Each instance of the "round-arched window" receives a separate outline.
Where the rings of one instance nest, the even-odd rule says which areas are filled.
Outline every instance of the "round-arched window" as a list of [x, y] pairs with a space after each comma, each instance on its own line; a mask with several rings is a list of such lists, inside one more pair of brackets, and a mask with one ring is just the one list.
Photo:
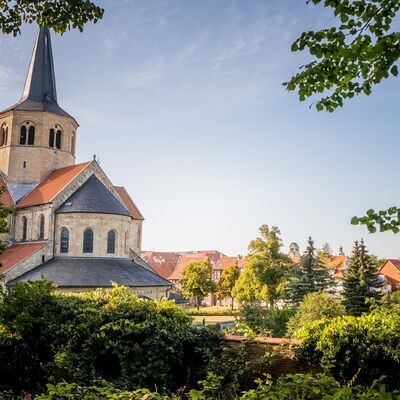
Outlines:
[[87, 229], [84, 231], [83, 240], [83, 253], [93, 253], [93, 232], [91, 229]]
[[116, 234], [114, 230], [112, 230], [108, 232], [107, 237], [107, 253], [112, 254], [116, 253], [115, 252], [116, 242]]
[[39, 218], [39, 240], [43, 240], [45, 235], [45, 218], [43, 214], [41, 214]]
[[69, 251], [69, 231], [67, 228], [63, 228], [61, 229], [60, 240], [60, 253], [68, 253]]

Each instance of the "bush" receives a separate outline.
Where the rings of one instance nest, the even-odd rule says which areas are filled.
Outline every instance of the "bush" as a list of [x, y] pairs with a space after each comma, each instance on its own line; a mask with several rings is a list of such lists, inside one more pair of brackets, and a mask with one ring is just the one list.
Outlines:
[[400, 396], [399, 392], [389, 393], [379, 379], [374, 382], [369, 388], [365, 389], [358, 387], [340, 387], [336, 381], [332, 378], [322, 374], [315, 377], [309, 374], [304, 375], [289, 375], [280, 377], [275, 384], [269, 380], [262, 382], [260, 380], [258, 388], [246, 391], [239, 400], [309, 400], [366, 400], [370, 399], [391, 400], [399, 400]]
[[288, 322], [286, 336], [295, 338], [298, 330], [308, 323], [325, 318], [330, 319], [339, 316], [345, 315], [345, 308], [341, 303], [339, 299], [325, 292], [314, 292], [306, 295], [296, 311], [295, 315], [292, 316]]
[[355, 383], [367, 386], [382, 375], [387, 376], [385, 381], [392, 388], [400, 388], [400, 305], [390, 305], [375, 308], [370, 314], [365, 314], [359, 317], [338, 317], [332, 320], [322, 320], [312, 323], [299, 331], [299, 336], [302, 340], [301, 344], [295, 351], [298, 358], [303, 361], [319, 362], [326, 369], [341, 383]]
[[220, 352], [222, 346], [220, 336], [207, 329], [198, 329], [192, 326], [191, 320], [182, 309], [168, 301], [147, 301], [139, 299], [124, 288], [116, 287], [109, 291], [100, 290], [85, 294], [65, 295], [57, 294], [48, 282], [35, 282], [27, 284], [18, 284], [2, 297], [0, 304], [0, 355], [1, 363], [0, 390], [29, 391], [36, 392], [42, 389], [47, 382], [58, 382], [62, 380], [88, 385], [95, 379], [105, 379], [126, 390], [132, 390], [137, 387], [156, 388], [162, 392], [174, 391], [178, 387], [192, 384], [203, 378], [210, 360]]
[[267, 308], [263, 307], [257, 303], [247, 303], [242, 306], [237, 317], [237, 321], [238, 323], [237, 328], [234, 328], [233, 333], [249, 335], [263, 336], [282, 337], [284, 336], [287, 328], [287, 324], [289, 320], [293, 315], [295, 311], [294, 309], [284, 308], [285, 309]]
[[160, 395], [156, 393], [152, 393], [146, 389], [140, 389], [133, 391], [124, 391], [117, 389], [112, 385], [106, 382], [100, 382], [96, 385], [88, 386], [83, 386], [72, 383], [60, 383], [56, 385], [48, 384], [46, 393], [35, 397], [35, 400], [79, 400], [83, 399], [98, 400], [169, 400], [171, 397]]

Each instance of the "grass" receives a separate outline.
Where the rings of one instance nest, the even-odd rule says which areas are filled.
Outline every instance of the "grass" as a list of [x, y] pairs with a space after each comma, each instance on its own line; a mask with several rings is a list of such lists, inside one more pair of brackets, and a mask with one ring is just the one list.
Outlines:
[[218, 323], [225, 322], [234, 321], [234, 317], [232, 316], [225, 316], [205, 315], [199, 316], [201, 315], [195, 315], [197, 316], [192, 316], [193, 319], [195, 324], [201, 324], [203, 323], [203, 319], [205, 319], [206, 326], [207, 325], [212, 325]]
[[215, 306], [210, 306], [208, 307], [200, 307], [200, 310], [197, 310], [197, 308], [186, 308], [187, 315], [196, 316], [233, 316], [237, 315], [238, 311], [237, 309], [231, 310], [231, 308], [229, 307]]

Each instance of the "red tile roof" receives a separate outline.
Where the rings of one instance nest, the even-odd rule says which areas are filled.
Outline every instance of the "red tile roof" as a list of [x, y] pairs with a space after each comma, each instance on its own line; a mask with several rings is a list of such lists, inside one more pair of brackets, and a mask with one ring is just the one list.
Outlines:
[[92, 162], [87, 162], [79, 164], [58, 169], [57, 169], [52, 172], [37, 186], [29, 193], [17, 202], [17, 207], [24, 207], [48, 203], [59, 193], [77, 176]]
[[202, 253], [197, 254], [189, 253], [191, 254], [181, 256], [174, 270], [170, 276], [167, 278], [170, 280], [180, 280], [182, 277], [182, 273], [184, 268], [189, 264], [193, 262], [200, 262], [202, 261], [209, 262], [209, 257], [205, 254], [200, 254]]
[[11, 207], [15, 205], [13, 200], [8, 190], [4, 179], [1, 173], [0, 174], [0, 187], [4, 187], [5, 188], [5, 192], [0, 194], [0, 202], [6, 207]]
[[124, 187], [117, 186], [113, 186], [127, 207], [129, 212], [133, 219], [140, 220], [144, 220], [144, 218], [140, 212], [130, 196]]
[[[389, 262], [391, 262], [396, 268], [400, 270], [400, 260], [398, 259], [386, 259], [384, 262], [384, 263]], [[382, 266], [379, 268], [382, 268], [383, 264]]]
[[43, 242], [37, 242], [33, 243], [29, 243], [13, 244], [5, 249], [0, 256], [0, 263], [1, 261], [0, 269], [0, 273], [5, 273], [13, 267], [23, 261], [37, 251], [44, 247], [47, 244]]
[[243, 265], [243, 258], [235, 257], [231, 257], [225, 256], [218, 260], [217, 262], [212, 269], [217, 270], [224, 270], [229, 266], [237, 266], [242, 267]]
[[176, 266], [181, 255], [177, 253], [165, 252], [154, 252], [148, 251], [150, 252], [142, 252], [141, 256], [158, 274], [164, 278], [168, 278], [173, 272]]

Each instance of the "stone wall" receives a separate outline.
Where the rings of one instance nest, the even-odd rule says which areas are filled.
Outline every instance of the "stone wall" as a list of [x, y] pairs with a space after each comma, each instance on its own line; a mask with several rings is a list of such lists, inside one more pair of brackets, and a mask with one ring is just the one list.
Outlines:
[[[82, 257], [108, 257], [129, 258], [129, 248], [132, 248], [135, 252], [139, 252], [137, 236], [137, 221], [128, 216], [104, 214], [84, 213], [64, 213], [60, 214], [56, 214], [56, 236], [55, 240], [56, 246], [56, 250], [55, 255]], [[84, 230], [91, 228], [94, 234], [93, 247], [93, 253], [83, 253], [83, 240]], [[62, 227], [69, 229], [69, 253], [60, 253], [60, 239]], [[110, 230], [116, 231], [116, 240], [115, 253], [111, 254], [107, 253], [107, 235]]]
[[[0, 116], [0, 127], [4, 121], [8, 127], [8, 140], [5, 146], [0, 147], [0, 169], [7, 177], [8, 181], [16, 183], [30, 183], [39, 182], [53, 170], [59, 168], [75, 164], [75, 147], [77, 124], [72, 118], [68, 118], [45, 112], [11, 111]], [[34, 145], [20, 145], [20, 134], [21, 126], [28, 123], [35, 127], [35, 138]], [[61, 149], [54, 148], [49, 147], [49, 134], [51, 128], [62, 131]]]

